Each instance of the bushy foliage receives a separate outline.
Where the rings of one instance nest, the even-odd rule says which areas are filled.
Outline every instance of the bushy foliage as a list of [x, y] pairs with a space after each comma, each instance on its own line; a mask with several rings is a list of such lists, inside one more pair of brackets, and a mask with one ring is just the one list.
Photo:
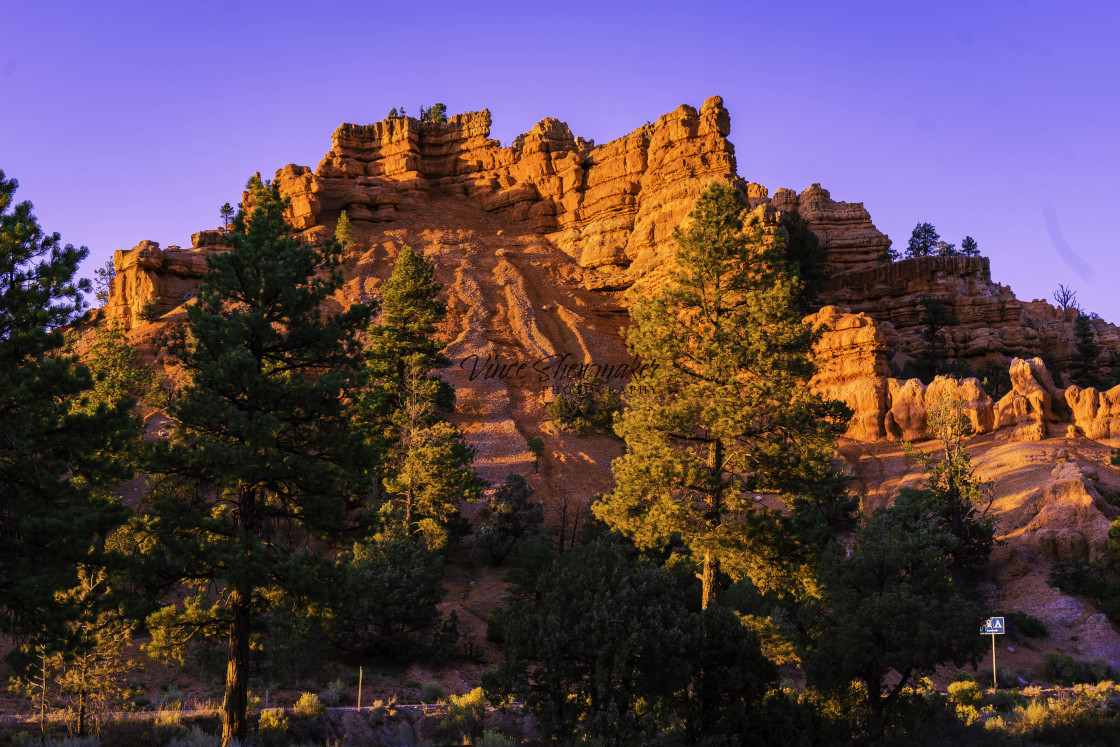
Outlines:
[[332, 640], [338, 648], [349, 653], [392, 661], [404, 661], [431, 649], [438, 637], [442, 618], [436, 606], [447, 594], [443, 584], [443, 559], [419, 541], [389, 537], [356, 543], [340, 564], [341, 577], [337, 586], [332, 627]]
[[1070, 594], [1097, 596], [1101, 595], [1106, 587], [1104, 569], [1098, 564], [1085, 558], [1076, 558], [1069, 560], [1055, 560], [1051, 565], [1048, 581], [1050, 585]]
[[94, 379], [94, 386], [88, 395], [77, 400], [74, 405], [75, 411], [92, 413], [102, 406], [111, 407], [122, 401], [135, 405], [139, 399], [151, 393], [156, 382], [156, 376], [153, 371], [142, 364], [140, 353], [132, 344], [122, 326], [114, 321], [95, 329], [84, 359]]
[[293, 708], [293, 712], [296, 717], [302, 719], [315, 719], [322, 718], [326, 713], [326, 705], [322, 702], [317, 694], [309, 692], [303, 692], [298, 699]]
[[468, 693], [460, 696], [452, 695], [449, 699], [447, 716], [437, 725], [436, 736], [449, 741], [453, 740], [457, 743], [475, 743], [473, 740], [482, 735], [484, 724], [487, 704], [482, 688], [475, 688]]
[[532, 500], [533, 489], [521, 475], [509, 474], [503, 485], [497, 488], [485, 507], [480, 512], [481, 523], [476, 534], [476, 546], [494, 566], [500, 565], [513, 551], [522, 538], [536, 531], [543, 521], [543, 509], [540, 503]]
[[447, 108], [445, 104], [438, 102], [427, 108], [420, 106], [420, 121], [425, 122], [447, 122]]
[[[975, 628], [981, 611], [961, 593], [951, 574], [950, 558], [956, 553], [961, 540], [941, 527], [940, 519], [923, 502], [901, 495], [892, 507], [874, 512], [848, 556], [838, 546], [822, 560], [820, 571], [823, 595], [816, 637], [808, 658], [807, 673], [811, 684], [830, 691], [848, 688], [854, 679], [866, 684], [870, 735], [876, 738], [885, 726], [887, 713], [913, 679], [932, 672], [937, 665], [949, 660], [958, 665], [975, 658], [983, 647]], [[892, 669], [900, 675], [895, 684], [887, 685], [887, 675]]]
[[422, 703], [438, 703], [446, 700], [446, 694], [442, 686], [434, 682], [426, 682], [421, 685], [420, 692], [420, 698]]
[[565, 737], [578, 735], [623, 743], [640, 743], [657, 733], [682, 728], [694, 738], [701, 734], [708, 738], [742, 733], [775, 673], [763, 658], [757, 640], [730, 611], [717, 607], [701, 617], [689, 604], [679, 578], [633, 556], [617, 539], [607, 536], [564, 554], [535, 579], [533, 593], [509, 608], [503, 665], [483, 679], [487, 698], [496, 703], [511, 697], [522, 700], [535, 715], [544, 734]]
[[1046, 626], [1041, 620], [1027, 613], [1014, 611], [1007, 614], [1008, 627], [1009, 633], [1034, 638], [1046, 637], [1048, 633]]
[[622, 407], [622, 395], [620, 389], [596, 377], [590, 373], [586, 373], [583, 378], [565, 383], [560, 387], [556, 396], [546, 405], [545, 410], [551, 420], [564, 431], [577, 435], [584, 435], [589, 429], [598, 428], [610, 433], [615, 419]]
[[258, 737], [262, 745], [280, 745], [286, 743], [291, 724], [289, 719], [284, 713], [283, 709], [276, 708], [261, 711], [257, 729]]

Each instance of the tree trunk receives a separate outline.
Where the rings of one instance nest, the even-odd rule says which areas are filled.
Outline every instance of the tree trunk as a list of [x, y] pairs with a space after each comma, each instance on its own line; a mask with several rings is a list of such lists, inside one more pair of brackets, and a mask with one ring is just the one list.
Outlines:
[[710, 551], [705, 554], [702, 575], [702, 609], [706, 610], [710, 604], [716, 603], [716, 582], [719, 572], [719, 562]]
[[[717, 438], [712, 445], [708, 459], [708, 476], [710, 484], [709, 508], [706, 515], [707, 531], [712, 532], [721, 524], [722, 514], [722, 494], [723, 490], [722, 477], [723, 442]], [[702, 575], [702, 609], [706, 609], [716, 601], [716, 586], [719, 570], [719, 562], [709, 549], [705, 554]]]
[[81, 663], [81, 676], [78, 697], [78, 737], [85, 737], [87, 733], [86, 716], [87, 689], [86, 684], [86, 677], [88, 670], [88, 663], [83, 656]]
[[41, 678], [41, 687], [39, 713], [39, 723], [41, 732], [45, 733], [45, 722], [47, 685], [48, 679], [47, 669], [48, 665], [47, 660], [46, 647], [41, 648], [41, 668], [40, 672]]
[[244, 741], [246, 729], [247, 693], [247, 666], [250, 638], [251, 593], [239, 588], [231, 594], [232, 619], [230, 625], [223, 717], [222, 746], [228, 747], [233, 740]]

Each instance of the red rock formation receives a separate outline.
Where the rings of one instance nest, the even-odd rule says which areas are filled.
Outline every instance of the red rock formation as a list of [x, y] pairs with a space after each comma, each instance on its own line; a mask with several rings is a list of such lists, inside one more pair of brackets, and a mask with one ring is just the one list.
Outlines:
[[814, 349], [814, 357], [818, 371], [812, 382], [814, 390], [827, 397], [845, 402], [854, 412], [846, 436], [861, 441], [875, 441], [884, 437], [884, 415], [886, 411], [886, 393], [889, 371], [886, 359], [886, 346], [882, 336], [870, 318], [863, 314], [850, 314], [847, 310], [829, 306], [805, 318], [805, 323], [821, 329], [822, 334]]
[[[865, 269], [832, 275], [823, 294], [825, 301], [867, 314], [879, 323], [896, 365], [918, 356], [924, 347], [923, 298], [941, 302], [955, 322], [940, 332], [947, 356], [979, 369], [990, 363], [1004, 364], [1013, 357], [1042, 357], [1057, 368], [1068, 368], [1073, 356], [1075, 311], [1062, 312], [1044, 301], [1022, 302], [1007, 287], [992, 282], [988, 258], [955, 256], [947, 257], [923, 257], [879, 264]], [[1098, 344], [1106, 351], [1120, 352], [1120, 328], [1097, 319], [1092, 322]]]
[[166, 313], [192, 298], [206, 270], [206, 256], [225, 247], [221, 231], [203, 231], [192, 235], [192, 247], [186, 251], [174, 246], [162, 250], [155, 241], [142, 241], [130, 251], [117, 250], [114, 254], [115, 275], [111, 284], [106, 311], [107, 320], [119, 322], [126, 330]]
[[344, 208], [352, 221], [380, 222], [396, 219], [399, 209], [432, 194], [464, 196], [484, 209], [514, 221], [525, 221], [586, 268], [598, 271], [586, 280], [590, 287], [621, 288], [671, 259], [676, 247], [670, 235], [691, 208], [692, 202], [707, 181], [735, 179], [734, 147], [726, 139], [731, 123], [719, 97], [711, 97], [698, 112], [686, 105], [623, 137], [596, 148], [573, 136], [566, 124], [547, 118], [505, 148], [488, 138], [491, 119], [488, 111], [457, 115], [445, 123], [424, 123], [408, 118], [392, 118], [367, 126], [344, 124], [332, 134], [332, 148], [315, 171], [292, 164], [276, 173], [282, 191], [292, 198], [291, 220], [301, 230], [333, 223]]
[[877, 267], [891, 246], [891, 240], [875, 227], [862, 203], [837, 202], [832, 200], [829, 192], [815, 183], [799, 195], [788, 189], [777, 189], [770, 203], [781, 211], [797, 211], [828, 251], [830, 272], [834, 274]]

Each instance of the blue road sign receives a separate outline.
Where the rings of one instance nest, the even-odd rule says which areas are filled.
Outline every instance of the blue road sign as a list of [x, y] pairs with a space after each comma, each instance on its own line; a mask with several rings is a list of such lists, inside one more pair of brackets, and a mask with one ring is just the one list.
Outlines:
[[987, 619], [981, 630], [981, 634], [1005, 634], [1004, 617], [992, 617]]

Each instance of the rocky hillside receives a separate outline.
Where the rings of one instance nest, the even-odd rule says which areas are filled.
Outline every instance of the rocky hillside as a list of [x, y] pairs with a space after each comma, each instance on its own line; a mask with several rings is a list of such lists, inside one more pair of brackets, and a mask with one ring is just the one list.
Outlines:
[[[639, 293], [672, 271], [673, 233], [704, 184], [716, 179], [737, 183], [752, 205], [751, 220], [773, 235], [783, 212], [796, 209], [828, 250], [831, 275], [823, 309], [805, 320], [826, 330], [818, 347], [818, 389], [847, 402], [856, 412], [841, 451], [869, 507], [887, 503], [902, 485], [919, 483], [922, 474], [891, 442], [926, 439], [925, 406], [930, 393], [950, 389], [966, 402], [977, 434], [976, 457], [983, 476], [995, 482], [1002, 546], [995, 558], [996, 602], [1033, 613], [1110, 655], [1120, 650], [1120, 638], [1101, 615], [1044, 584], [1049, 560], [1061, 556], [1100, 557], [1114, 509], [1101, 496], [1120, 489], [1120, 473], [1107, 465], [1108, 447], [1093, 440], [1120, 438], [1120, 387], [1107, 392], [1058, 385], [1043, 362], [1062, 367], [1073, 352], [1073, 318], [1044, 302], [1023, 302], [992, 280], [986, 258], [938, 257], [882, 262], [891, 244], [860, 203], [835, 202], [821, 186], [773, 192], [738, 177], [728, 114], [716, 96], [697, 110], [686, 105], [615, 141], [597, 146], [573, 135], [564, 123], [546, 118], [506, 149], [489, 138], [489, 112], [462, 114], [438, 124], [397, 117], [369, 125], [342, 125], [332, 134], [332, 147], [316, 169], [288, 164], [274, 176], [291, 200], [290, 220], [310, 240], [332, 234], [342, 210], [346, 210], [356, 234], [345, 264], [346, 285], [335, 300], [342, 305], [373, 297], [405, 244], [432, 260], [448, 297], [449, 314], [442, 330], [453, 363], [444, 376], [457, 388], [457, 420], [477, 449], [482, 476], [495, 483], [514, 471], [530, 477], [554, 524], [579, 522], [592, 498], [611, 487], [610, 462], [622, 452], [620, 442], [601, 432], [575, 438], [548, 421], [544, 405], [590, 367], [620, 386], [641, 366], [625, 349], [627, 288]], [[206, 254], [223, 249], [221, 231], [196, 233], [188, 250], [147, 241], [114, 256], [117, 270], [105, 315], [121, 322], [159, 359], [159, 333], [181, 317], [205, 270]], [[947, 352], [970, 365], [993, 363], [1009, 367], [1012, 390], [996, 401], [974, 380], [904, 381], [891, 374], [922, 347], [922, 304], [930, 297], [941, 302], [958, 321], [942, 333]], [[1097, 344], [1120, 353], [1120, 329], [1094, 319]], [[526, 441], [541, 435], [546, 447], [538, 472]], [[467, 590], [461, 605], [489, 603]]]

